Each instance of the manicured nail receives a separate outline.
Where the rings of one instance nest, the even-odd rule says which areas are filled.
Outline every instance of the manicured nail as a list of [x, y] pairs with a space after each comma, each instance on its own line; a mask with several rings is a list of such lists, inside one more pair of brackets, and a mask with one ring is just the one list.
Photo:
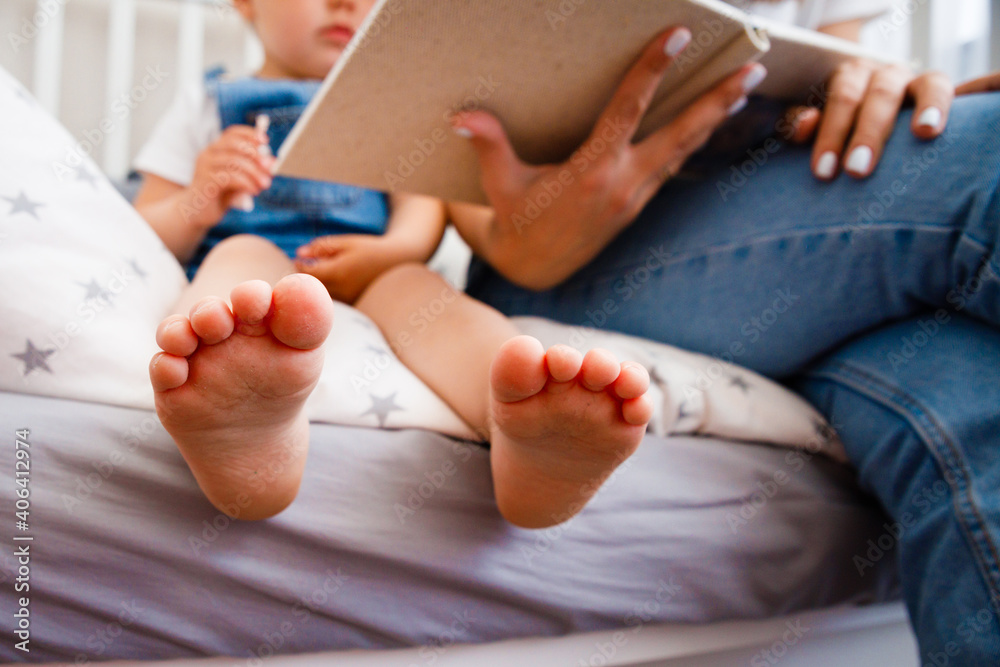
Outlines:
[[673, 58], [686, 48], [691, 41], [692, 37], [692, 33], [686, 28], [682, 27], [675, 31], [667, 41], [664, 48], [665, 54]]
[[872, 164], [873, 152], [871, 148], [867, 146], [857, 146], [850, 154], [845, 164], [845, 169], [851, 173], [864, 175], [868, 173]]
[[746, 107], [748, 103], [748, 98], [745, 96], [743, 96], [731, 105], [727, 112], [730, 117], [738, 113]]
[[918, 118], [918, 127], [925, 127], [934, 129], [938, 127], [942, 119], [942, 112], [939, 108], [931, 106], [925, 109]]
[[837, 167], [837, 156], [833, 151], [829, 151], [822, 154], [819, 159], [816, 166], [815, 172], [818, 177], [824, 179], [829, 179], [833, 177]]
[[759, 63], [755, 63], [744, 77], [742, 85], [744, 92], [749, 92], [756, 88], [767, 76], [767, 71], [765, 67]]

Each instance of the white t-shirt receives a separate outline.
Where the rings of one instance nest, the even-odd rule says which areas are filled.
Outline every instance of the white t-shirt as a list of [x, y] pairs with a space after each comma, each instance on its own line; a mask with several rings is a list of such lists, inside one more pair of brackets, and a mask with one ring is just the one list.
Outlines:
[[892, 0], [780, 0], [776, 2], [767, 2], [759, 0], [725, 0], [727, 3], [750, 13], [783, 22], [813, 29], [850, 20], [874, 18], [892, 8]]
[[[197, 158], [203, 150], [221, 135], [221, 125], [216, 102], [200, 83], [180, 94], [156, 126], [150, 138], [140, 151], [134, 162], [134, 168], [185, 186], [191, 183]], [[772, 19], [813, 29], [848, 20], [874, 18], [892, 7], [892, 0], [781, 0], [777, 2], [742, 0], [725, 0], [730, 4], [750, 13]]]

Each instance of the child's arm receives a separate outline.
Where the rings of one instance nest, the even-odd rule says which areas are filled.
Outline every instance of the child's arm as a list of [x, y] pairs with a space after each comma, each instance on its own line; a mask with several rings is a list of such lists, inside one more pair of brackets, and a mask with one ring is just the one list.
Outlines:
[[144, 174], [144, 183], [135, 201], [135, 207], [151, 226], [171, 252], [183, 263], [191, 259], [209, 229], [219, 222], [237, 198], [248, 194], [254, 197], [271, 184], [270, 168], [273, 158], [260, 155], [258, 148], [265, 140], [250, 126], [234, 126], [227, 129], [217, 141], [210, 145], [199, 155], [191, 184], [185, 186], [152, 174]]
[[297, 250], [296, 270], [315, 276], [325, 284], [332, 297], [345, 303], [352, 304], [376, 277], [393, 266], [409, 262], [425, 263], [432, 256], [443, 236], [446, 221], [444, 202], [429, 197], [407, 194], [398, 194], [391, 197], [391, 213], [385, 234], [381, 236], [361, 234], [336, 235], [319, 238]]

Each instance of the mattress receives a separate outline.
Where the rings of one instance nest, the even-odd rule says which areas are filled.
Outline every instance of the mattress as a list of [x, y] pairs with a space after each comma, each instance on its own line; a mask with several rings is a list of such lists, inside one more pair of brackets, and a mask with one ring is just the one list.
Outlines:
[[[807, 452], [700, 437], [648, 437], [578, 518], [544, 531], [524, 531], [504, 523], [494, 505], [485, 448], [434, 432], [312, 424], [310, 459], [300, 495], [287, 511], [265, 522], [232, 522], [204, 500], [174, 445], [149, 410], [0, 392], [0, 424], [12, 445], [26, 429], [29, 492], [25, 530], [16, 529], [15, 445], [2, 448], [0, 503], [11, 536], [32, 539], [10, 542], [0, 555], [0, 614], [9, 619], [24, 605], [30, 610], [30, 656], [17, 650], [12, 640], [0, 644], [2, 659], [89, 661], [229, 655], [250, 661], [271, 655], [335, 650], [419, 647], [422, 665], [442, 647], [510, 639], [744, 619], [763, 619], [831, 606], [893, 600], [898, 592], [893, 564], [886, 558], [860, 576], [853, 562], [883, 530], [885, 520], [871, 499], [858, 492], [850, 468]], [[14, 558], [14, 549], [28, 547], [27, 573]], [[31, 588], [16, 592], [18, 577]]]

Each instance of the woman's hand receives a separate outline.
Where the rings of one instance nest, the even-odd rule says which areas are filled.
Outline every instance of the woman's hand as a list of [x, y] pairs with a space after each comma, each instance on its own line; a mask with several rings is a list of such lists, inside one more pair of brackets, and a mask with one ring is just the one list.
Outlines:
[[992, 92], [1000, 92], [1000, 72], [993, 73], [965, 83], [957, 87], [956, 92], [957, 95], [962, 95]]
[[639, 143], [632, 144], [633, 137], [665, 72], [692, 37], [686, 28], [672, 28], [653, 39], [625, 77], [584, 144], [563, 164], [531, 166], [518, 159], [498, 119], [483, 111], [465, 112], [454, 118], [455, 131], [470, 140], [479, 157], [483, 186], [496, 214], [484, 225], [479, 213], [462, 214], [470, 207], [451, 206], [452, 218], [460, 233], [476, 252], [510, 280], [527, 288], [542, 289], [554, 286], [590, 261], [618, 234], [630, 224], [659, 189], [709, 137], [717, 126], [745, 102], [745, 95], [762, 80], [767, 72], [757, 63], [743, 67], [689, 107], [683, 114]]
[[936, 137], [944, 130], [955, 91], [947, 76], [936, 71], [915, 76], [909, 68], [899, 65], [889, 65], [861, 59], [846, 63], [837, 69], [828, 84], [824, 108], [800, 107], [792, 111], [790, 132], [792, 140], [802, 143], [815, 139], [812, 161], [812, 171], [820, 180], [832, 180], [841, 168], [855, 178], [865, 178], [872, 173], [879, 161], [904, 101], [911, 98], [916, 104], [910, 129], [916, 137], [927, 140]]
[[391, 237], [362, 234], [346, 234], [321, 237], [298, 249], [295, 264], [295, 270], [315, 276], [326, 286], [333, 299], [352, 305], [368, 285], [382, 272], [406, 260], [406, 254]]

